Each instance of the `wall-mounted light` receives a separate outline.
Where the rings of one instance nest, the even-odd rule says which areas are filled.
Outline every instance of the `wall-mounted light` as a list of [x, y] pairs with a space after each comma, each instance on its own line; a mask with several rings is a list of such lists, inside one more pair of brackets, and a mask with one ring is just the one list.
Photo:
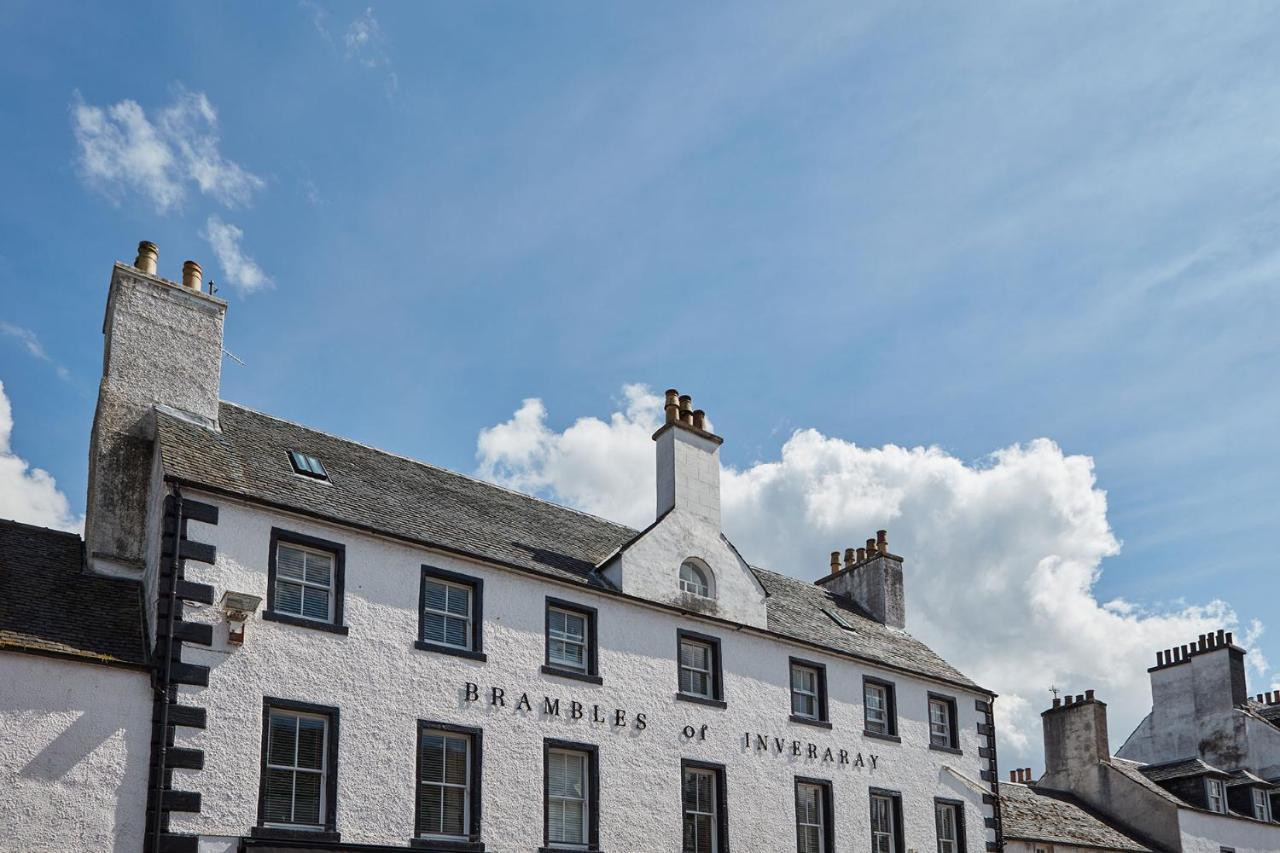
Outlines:
[[228, 622], [228, 644], [243, 645], [246, 625], [249, 618], [256, 612], [262, 601], [260, 596], [227, 590], [220, 599], [220, 607]]

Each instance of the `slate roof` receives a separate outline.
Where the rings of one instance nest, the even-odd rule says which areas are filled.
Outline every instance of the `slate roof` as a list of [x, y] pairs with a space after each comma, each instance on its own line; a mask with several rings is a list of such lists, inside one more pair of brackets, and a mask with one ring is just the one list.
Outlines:
[[1156, 783], [1197, 776], [1212, 775], [1227, 779], [1230, 774], [1218, 769], [1195, 757], [1166, 763], [1141, 765], [1138, 769], [1145, 777]]
[[1142, 772], [1146, 765], [1113, 756], [1109, 760], [1110, 766], [1136, 784], [1146, 789], [1153, 794], [1169, 802], [1185, 807], [1187, 803], [1151, 780]]
[[44, 653], [83, 659], [88, 662], [145, 665], [147, 661], [144, 638], [141, 587], [137, 581], [91, 575], [83, 572], [83, 544], [78, 535], [0, 519], [0, 625], [0, 650]]
[[1000, 805], [1004, 836], [1008, 839], [1090, 847], [1106, 850], [1131, 851], [1152, 851], [1152, 848], [1126, 834], [1070, 795], [1015, 783], [1000, 783]]
[[[605, 591], [616, 591], [596, 567], [640, 534], [636, 530], [466, 476], [279, 419], [223, 401], [216, 433], [170, 412], [156, 410], [157, 438], [166, 474], [185, 483], [476, 558]], [[978, 692], [986, 692], [908, 634], [872, 620], [850, 600], [830, 594], [816, 585], [758, 568], [752, 568], [768, 593], [767, 629], [778, 634], [886, 666], [957, 684]], [[286, 454], [293, 449], [319, 457], [330, 475], [329, 483], [295, 474]], [[841, 629], [821, 609], [838, 609], [856, 630]]]
[[1273, 788], [1278, 786], [1275, 783], [1268, 781], [1245, 769], [1237, 769], [1230, 772], [1230, 780], [1226, 783], [1227, 787], [1252, 786], [1259, 786], [1267, 788]]

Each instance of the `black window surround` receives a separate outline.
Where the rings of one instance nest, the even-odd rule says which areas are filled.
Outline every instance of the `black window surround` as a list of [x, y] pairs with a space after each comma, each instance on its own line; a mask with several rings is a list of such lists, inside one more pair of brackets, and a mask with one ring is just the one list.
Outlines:
[[[864, 675], [863, 680], [864, 736], [887, 741], [900, 743], [901, 739], [898, 734], [896, 692], [894, 683], [883, 679]], [[866, 689], [868, 685], [878, 686], [883, 689], [885, 696], [885, 733], [871, 730], [867, 716], [866, 697]]]
[[956, 799], [942, 798], [935, 798], [935, 814], [937, 806], [953, 806], [956, 822], [957, 848], [958, 853], [967, 853], [966, 838], [966, 829], [964, 819], [964, 801]]
[[799, 846], [798, 832], [799, 828], [798, 818], [799, 810], [799, 786], [804, 785], [813, 785], [820, 789], [822, 817], [823, 851], [835, 851], [834, 814], [832, 787], [830, 780], [796, 776], [794, 788], [793, 807], [795, 811], [793, 822], [797, 835], [797, 850]]
[[[685, 629], [677, 629], [676, 669], [677, 677], [677, 691], [674, 697], [678, 700], [722, 709], [727, 707], [724, 695], [721, 646], [719, 638]], [[680, 652], [682, 644], [686, 640], [702, 644], [710, 648], [712, 692], [711, 698], [685, 693], [680, 690], [679, 678], [680, 670]]]
[[818, 716], [816, 719], [791, 713], [789, 718], [793, 722], [830, 729], [832, 726], [830, 721], [828, 705], [827, 675], [825, 665], [817, 662], [792, 656], [789, 660], [788, 675], [789, 700], [793, 693], [791, 677], [794, 669], [801, 668], [816, 672], [817, 688]]
[[[446, 570], [424, 564], [421, 568], [418, 616], [418, 631], [414, 646], [420, 650], [460, 657], [483, 662], [488, 661], [483, 649], [483, 600], [484, 584], [483, 579]], [[424, 622], [426, 602], [426, 584], [429, 578], [469, 587], [471, 591], [471, 649], [465, 649], [425, 640]]]
[[[596, 608], [557, 598], [547, 596], [545, 602], [544, 633], [544, 663], [540, 670], [543, 674], [567, 678], [598, 685], [604, 682], [598, 673], [598, 653], [597, 632], [598, 612]], [[586, 672], [568, 669], [552, 664], [550, 656], [551, 639], [550, 634], [550, 617], [552, 609], [566, 611], [584, 617], [586, 624]]]
[[[931, 726], [929, 732], [929, 744], [931, 749], [956, 754], [963, 754], [959, 746], [958, 705], [955, 697], [933, 692], [928, 692], [927, 703], [938, 702], [947, 706], [948, 714], [949, 742], [945, 745], [934, 742]], [[928, 721], [931, 725], [931, 715], [927, 714]]]
[[[599, 853], [599, 808], [600, 798], [598, 745], [547, 738], [543, 742], [543, 845], [537, 853], [559, 853], [563, 851], [588, 851], [588, 853]], [[549, 767], [549, 754], [551, 750], [564, 750], [584, 753], [587, 757], [587, 794], [588, 830], [586, 846], [572, 845], [566, 846], [552, 845], [549, 839], [549, 827], [548, 796], [550, 791], [548, 773]]]
[[[873, 798], [882, 797], [889, 799], [891, 804], [893, 827], [894, 853], [905, 853], [905, 834], [903, 820], [902, 797], [901, 792], [893, 790], [874, 787], [869, 787], [868, 792], [868, 801], [869, 815], [874, 815]], [[872, 830], [871, 843], [874, 850], [874, 830]]]
[[[251, 837], [279, 840], [302, 840], [316, 842], [340, 842], [340, 834], [336, 829], [336, 809], [338, 778], [339, 708], [272, 697], [263, 697], [262, 710], [262, 729], [260, 755], [260, 776], [257, 823], [251, 830]], [[320, 830], [297, 829], [265, 826], [267, 766], [271, 710], [288, 711], [327, 717], [325, 752], [325, 799], [324, 828]]]
[[[262, 616], [264, 620], [271, 621], [344, 635], [348, 634], [349, 628], [343, 623], [345, 574], [345, 545], [279, 528], [273, 527], [270, 534], [268, 567], [267, 604]], [[278, 548], [280, 544], [293, 545], [329, 552], [333, 555], [333, 574], [331, 592], [333, 599], [332, 622], [307, 618], [287, 613], [275, 612]]]
[[425, 720], [418, 720], [415, 746], [415, 833], [422, 833], [422, 827], [417, 824], [416, 798], [420, 789], [422, 775], [421, 756], [421, 738], [424, 731], [433, 730], [463, 735], [470, 739], [469, 763], [469, 824], [467, 841], [425, 837], [413, 837], [409, 842], [411, 847], [446, 853], [482, 853], [486, 847], [481, 840], [481, 817], [483, 750], [483, 729]]
[[683, 795], [683, 775], [686, 770], [702, 770], [715, 774], [715, 788], [717, 835], [717, 841], [714, 853], [730, 853], [728, 826], [726, 772], [725, 765], [690, 759], [681, 759], [681, 788], [680, 813], [683, 821], [684, 810]]

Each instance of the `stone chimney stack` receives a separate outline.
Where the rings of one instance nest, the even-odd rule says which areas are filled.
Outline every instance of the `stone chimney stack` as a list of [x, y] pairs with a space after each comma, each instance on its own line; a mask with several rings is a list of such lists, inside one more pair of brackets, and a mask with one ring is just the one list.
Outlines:
[[719, 448], [723, 439], [707, 430], [705, 411], [693, 409], [691, 395], [680, 395], [676, 389], [669, 389], [665, 396], [665, 424], [652, 435], [656, 443], [657, 477], [657, 513], [659, 517], [673, 509], [688, 512], [712, 524], [719, 530], [721, 521]]
[[1093, 777], [1100, 762], [1110, 759], [1106, 704], [1094, 698], [1094, 690], [1088, 690], [1085, 694], [1054, 699], [1052, 707], [1042, 713], [1045, 761], [1045, 772], [1042, 782], [1047, 787], [1060, 790], [1076, 790], [1082, 781]]
[[1220, 630], [1197, 637], [1195, 642], [1157, 652], [1154, 666], [1148, 670], [1152, 693], [1151, 746], [1157, 755], [1183, 756], [1198, 755], [1210, 763], [1234, 766], [1236, 739], [1233, 735], [1238, 709], [1248, 703], [1244, 649], [1235, 645], [1232, 633]]
[[182, 285], [157, 276], [158, 250], [154, 243], [143, 241], [133, 266], [117, 263], [113, 270], [105, 314], [103, 370], [91, 437], [85, 537], [91, 566], [106, 573], [137, 576], [143, 567], [147, 545], [146, 521], [151, 480], [155, 406], [166, 406], [201, 424], [217, 425], [225, 301], [202, 292], [200, 266], [191, 260], [184, 265]]
[[905, 598], [901, 557], [891, 554], [888, 549], [887, 531], [879, 530], [875, 538], [866, 540], [865, 547], [846, 549], [843, 567], [839, 563], [839, 552], [832, 552], [831, 572], [814, 582], [835, 593], [849, 597], [876, 619], [886, 625], [897, 628], [905, 628]]

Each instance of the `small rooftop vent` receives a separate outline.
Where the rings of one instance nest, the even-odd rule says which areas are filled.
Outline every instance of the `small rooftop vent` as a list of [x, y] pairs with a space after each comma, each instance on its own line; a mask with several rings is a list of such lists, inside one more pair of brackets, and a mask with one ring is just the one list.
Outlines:
[[295, 450], [290, 450], [289, 455], [293, 468], [296, 473], [313, 478], [323, 480], [328, 480], [328, 475], [324, 466], [318, 458]]

